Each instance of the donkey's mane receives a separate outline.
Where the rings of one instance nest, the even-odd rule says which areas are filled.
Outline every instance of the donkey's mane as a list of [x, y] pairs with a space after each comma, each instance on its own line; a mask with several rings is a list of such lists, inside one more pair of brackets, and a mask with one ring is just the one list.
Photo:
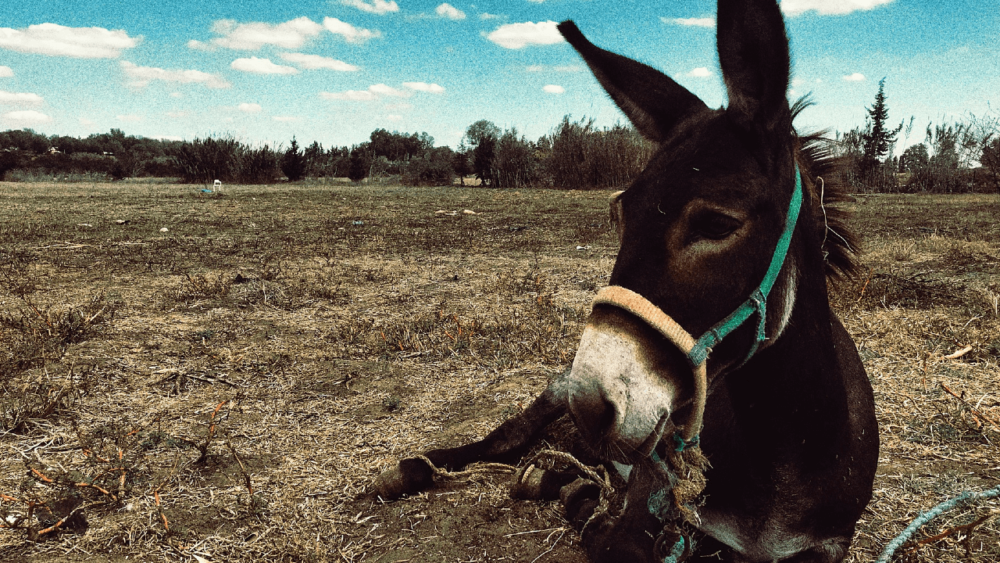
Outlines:
[[[838, 204], [852, 200], [840, 169], [842, 164], [832, 151], [832, 141], [825, 130], [799, 135], [798, 161], [802, 169], [803, 187], [812, 203], [812, 212], [822, 245], [827, 277], [836, 280], [853, 277], [859, 269], [859, 240], [847, 223], [849, 213]], [[796, 101], [791, 108], [793, 119], [812, 103], [806, 96]]]

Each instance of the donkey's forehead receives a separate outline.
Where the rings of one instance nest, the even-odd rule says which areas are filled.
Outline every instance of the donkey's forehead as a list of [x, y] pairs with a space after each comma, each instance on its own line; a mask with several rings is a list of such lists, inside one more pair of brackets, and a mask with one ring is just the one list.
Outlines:
[[641, 191], [656, 197], [673, 196], [683, 200], [705, 194], [700, 192], [707, 190], [721, 196], [728, 193], [734, 196], [760, 195], [760, 190], [749, 189], [764, 179], [763, 171], [756, 158], [753, 142], [734, 128], [722, 112], [712, 112], [697, 120], [687, 123], [659, 147], [644, 170], [629, 190], [628, 198], [639, 198]]

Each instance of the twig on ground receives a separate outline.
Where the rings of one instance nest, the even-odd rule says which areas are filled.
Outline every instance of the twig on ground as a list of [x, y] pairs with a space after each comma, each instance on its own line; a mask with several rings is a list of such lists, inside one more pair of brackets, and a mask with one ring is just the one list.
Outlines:
[[963, 406], [970, 411], [976, 421], [978, 427], [980, 424], [979, 419], [989, 423], [996, 430], [1000, 431], [1000, 423], [969, 404], [965, 399], [954, 392], [946, 385], [942, 381], [938, 384], [948, 393], [960, 401]]

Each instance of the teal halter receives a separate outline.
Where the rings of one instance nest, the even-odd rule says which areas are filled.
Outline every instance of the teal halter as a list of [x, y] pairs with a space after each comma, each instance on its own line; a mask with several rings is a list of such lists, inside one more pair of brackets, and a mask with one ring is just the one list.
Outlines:
[[[783, 266], [800, 211], [802, 202], [801, 174], [796, 165], [795, 184], [783, 230], [762, 283], [736, 310], [697, 339], [693, 347], [685, 355], [692, 368], [703, 366], [712, 348], [756, 313], [758, 317], [757, 331], [753, 344], [740, 366], [744, 365], [756, 352], [765, 339], [766, 311], [766, 301]], [[663, 523], [670, 507], [666, 492], [676, 485], [676, 477], [654, 449], [649, 453], [653, 462], [664, 470], [670, 479], [669, 486], [651, 493], [647, 501], [648, 512]], [[680, 535], [664, 558], [662, 563], [678, 563], [688, 551], [694, 548], [693, 539]], [[691, 439], [685, 439], [678, 433], [674, 433], [675, 452], [681, 452], [687, 448], [699, 445], [699, 437], [696, 433]]]
[[765, 339], [766, 311], [767, 298], [776, 281], [784, 263], [801, 208], [802, 198], [801, 175], [796, 165], [795, 185], [785, 223], [784, 229], [780, 237], [763, 281], [747, 300], [740, 305], [734, 312], [708, 330], [696, 341], [695, 345], [687, 355], [687, 359], [692, 367], [697, 366], [706, 360], [712, 349], [721, 342], [723, 338], [738, 328], [754, 314], [759, 315], [755, 339], [747, 355], [740, 366], [746, 363], [756, 352]]

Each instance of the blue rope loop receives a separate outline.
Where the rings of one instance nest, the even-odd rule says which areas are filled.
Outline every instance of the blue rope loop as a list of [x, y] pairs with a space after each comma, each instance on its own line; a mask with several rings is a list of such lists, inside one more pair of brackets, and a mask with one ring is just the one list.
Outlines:
[[664, 563], [678, 563], [685, 550], [685, 539], [682, 534], [672, 547], [670, 552], [664, 559]]
[[682, 452], [686, 449], [700, 445], [700, 437], [698, 434], [689, 440], [685, 440], [680, 433], [675, 433], [673, 437], [675, 444], [675, 452]]

